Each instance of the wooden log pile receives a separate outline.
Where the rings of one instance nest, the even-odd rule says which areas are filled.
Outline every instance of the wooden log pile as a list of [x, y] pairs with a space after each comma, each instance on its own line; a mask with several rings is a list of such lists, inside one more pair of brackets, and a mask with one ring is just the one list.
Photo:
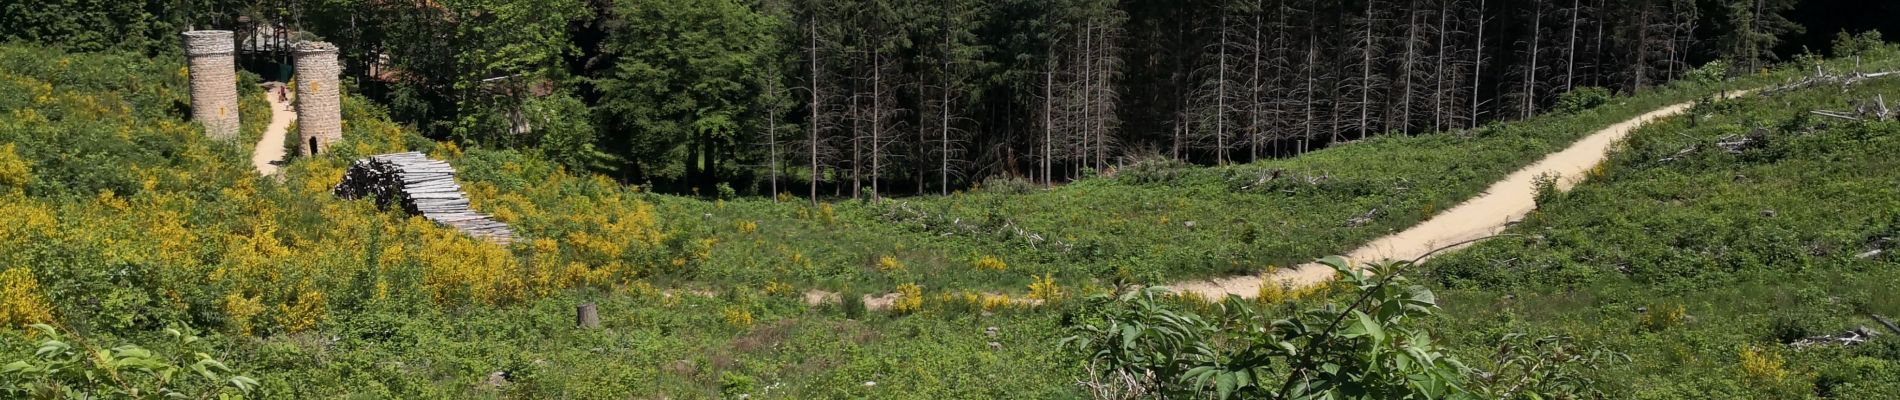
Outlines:
[[418, 151], [373, 156], [355, 161], [333, 192], [336, 196], [349, 199], [374, 198], [381, 207], [400, 206], [404, 211], [459, 230], [472, 236], [507, 245], [514, 240], [514, 233], [505, 223], [493, 220], [491, 216], [475, 212], [456, 181], [454, 168], [446, 162], [430, 159]]

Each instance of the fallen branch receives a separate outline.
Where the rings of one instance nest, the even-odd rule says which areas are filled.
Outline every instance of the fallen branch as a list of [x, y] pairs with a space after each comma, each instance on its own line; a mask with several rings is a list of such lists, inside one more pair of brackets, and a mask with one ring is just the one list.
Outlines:
[[1825, 110], [1815, 110], [1810, 113], [1827, 117], [1842, 119], [1853, 121], [1861, 121], [1861, 119], [1844, 112], [1831, 111]]
[[1877, 333], [1863, 326], [1839, 334], [1814, 336], [1794, 341], [1788, 346], [1799, 348], [1803, 348], [1826, 345], [1834, 345], [1849, 346], [1863, 344], [1871, 340]]
[[1352, 218], [1347, 221], [1347, 227], [1359, 227], [1370, 223], [1375, 219], [1379, 210], [1378, 208], [1374, 208], [1361, 215]]
[[1878, 314], [1874, 314], [1870, 313], [1869, 315], [1878, 322], [1897, 334], [1900, 334], [1900, 326], [1898, 326], [1893, 322], [1886, 318]]

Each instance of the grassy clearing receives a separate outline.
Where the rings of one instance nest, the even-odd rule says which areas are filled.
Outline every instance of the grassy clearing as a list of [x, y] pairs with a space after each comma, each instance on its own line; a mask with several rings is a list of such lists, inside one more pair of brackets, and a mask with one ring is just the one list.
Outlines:
[[[1372, 239], [1407, 228], [1480, 193], [1489, 184], [1592, 132], [1661, 107], [1700, 98], [1720, 89], [1761, 88], [1812, 71], [1812, 67], [1792, 67], [1782, 71], [1747, 76], [1710, 87], [1684, 83], [1612, 100], [1603, 106], [1576, 112], [1545, 115], [1519, 122], [1429, 135], [1380, 137], [1283, 159], [1226, 167], [1191, 167], [1161, 163], [1141, 164], [1053, 189], [999, 180], [985, 189], [948, 196], [920, 196], [883, 203], [847, 201], [812, 207], [802, 202], [774, 203], [764, 199], [706, 202], [675, 198], [655, 200], [672, 215], [701, 216], [704, 229], [717, 232], [755, 223], [763, 239], [724, 241], [706, 265], [692, 272], [691, 280], [763, 284], [772, 280], [834, 288], [886, 288], [912, 281], [938, 288], [1021, 292], [1033, 277], [1048, 276], [1072, 284], [1154, 283], [1255, 272], [1348, 251]], [[1871, 58], [1861, 65], [1867, 71], [1900, 65], [1892, 58]], [[985, 256], [1004, 261], [1005, 269], [975, 267]], [[904, 268], [895, 271], [877, 266], [884, 257], [894, 257]], [[1826, 63], [1829, 70], [1841, 70], [1854, 64], [1850, 61]]]
[[[1888, 334], [1869, 314], [1900, 315], [1900, 302], [1885, 294], [1900, 275], [1900, 260], [1892, 254], [1900, 229], [1900, 163], [1891, 155], [1900, 150], [1900, 122], [1848, 122], [1814, 116], [1809, 109], [1846, 110], [1878, 95], [1900, 95], [1900, 81], [1884, 78], [1848, 88], [1822, 87], [1763, 97], [1751, 97], [1697, 109], [1691, 118], [1674, 118], [1637, 131], [1601, 172], [1569, 193], [1554, 195], [1514, 231], [1528, 236], [1495, 240], [1433, 261], [1434, 279], [1448, 286], [1448, 318], [1442, 328], [1467, 348], [1478, 348], [1506, 331], [1573, 335], [1591, 347], [1627, 353], [1633, 360], [1599, 372], [1604, 387], [1619, 388], [1618, 398], [1801, 398], [1805, 397], [1884, 398], [1900, 394], [1900, 335], [1886, 335], [1862, 346], [1799, 348], [1788, 343], [1814, 335], [1837, 334], [1862, 326]], [[1745, 137], [1754, 140], [1733, 153], [1717, 144]]]
[[[1004, 311], [988, 318], [966, 313], [890, 316], [877, 314], [849, 316], [838, 308], [812, 309], [793, 296], [730, 292], [713, 297], [667, 295], [655, 290], [630, 288], [612, 295], [567, 294], [513, 307], [467, 312], [438, 312], [430, 310], [380, 310], [341, 318], [338, 329], [321, 335], [292, 335], [261, 339], [237, 338], [223, 345], [259, 379], [268, 393], [291, 398], [326, 397], [343, 392], [378, 398], [660, 398], [728, 398], [742, 394], [778, 398], [1071, 398], [1071, 388], [1049, 379], [1074, 374], [1064, 357], [1045, 346], [1061, 328], [1051, 314]], [[573, 303], [597, 302], [603, 327], [593, 330], [572, 329]], [[489, 386], [490, 374], [505, 372], [508, 384]], [[991, 325], [999, 328], [993, 339], [984, 332]]]
[[[177, 63], [119, 54], [69, 54], [26, 46], [0, 46], [0, 271], [0, 361], [29, 360], [41, 340], [22, 326], [50, 322], [66, 335], [102, 349], [134, 342], [191, 366], [194, 352], [212, 355], [262, 383], [254, 396], [272, 398], [355, 396], [367, 398], [612, 397], [661, 394], [698, 399], [744, 393], [801, 397], [1068, 397], [1066, 381], [1009, 371], [1047, 371], [1065, 377], [1071, 365], [1042, 345], [1059, 333], [1056, 315], [1011, 311], [1007, 305], [933, 291], [917, 295], [918, 309], [902, 316], [866, 312], [860, 307], [808, 308], [791, 285], [708, 284], [718, 296], [704, 298], [647, 284], [688, 282], [718, 244], [748, 238], [664, 204], [697, 201], [645, 194], [604, 179], [563, 174], [528, 153], [462, 150], [418, 139], [358, 98], [345, 100], [346, 138], [329, 156], [299, 159], [284, 169], [282, 182], [253, 175], [246, 148], [261, 128], [262, 101], [243, 103], [248, 120], [246, 144], [214, 142], [186, 122], [184, 80]], [[478, 207], [509, 220], [534, 239], [509, 248], [472, 240], [419, 219], [377, 210], [369, 201], [339, 201], [328, 194], [350, 158], [408, 148], [428, 150], [463, 167]], [[605, 327], [586, 331], [571, 329], [573, 306], [584, 301], [600, 303]], [[236, 390], [187, 375], [168, 388], [206, 396]], [[178, 344], [164, 330], [197, 331], [202, 341]], [[131, 373], [128, 385], [152, 391], [156, 378]], [[482, 385], [496, 371], [507, 371], [509, 383], [497, 389]], [[0, 374], [9, 391], [17, 374]], [[983, 334], [988, 326], [998, 326], [998, 338]]]
[[[97, 343], [144, 342], [169, 355], [207, 351], [262, 382], [265, 397], [333, 396], [339, 393], [407, 398], [676, 396], [859, 397], [1075, 397], [1083, 359], [1050, 347], [1074, 321], [1070, 305], [1019, 311], [990, 290], [1042, 298], [1079, 297], [1121, 282], [1151, 282], [1251, 271], [1338, 252], [1427, 218], [1540, 155], [1607, 124], [1709, 91], [1681, 86], [1621, 100], [1595, 109], [1459, 133], [1375, 139], [1288, 159], [1227, 167], [1139, 166], [1054, 189], [995, 186], [959, 195], [910, 198], [894, 203], [840, 202], [815, 206], [758, 199], [707, 200], [651, 194], [601, 178], [567, 174], [532, 152], [463, 149], [420, 139], [359, 98], [345, 100], [346, 138], [330, 155], [295, 160], [278, 180], [253, 177], [245, 150], [269, 113], [249, 95], [245, 145], [210, 142], [184, 121], [184, 82], [176, 64], [123, 55], [76, 55], [18, 46], [0, 48], [0, 147], [0, 218], [0, 270], [8, 278], [0, 297], [0, 356], [19, 359], [35, 350], [19, 323], [51, 322]], [[1556, 229], [1598, 223], [1575, 215], [1635, 209], [1630, 230], [1574, 233], [1573, 237], [1609, 236], [1602, 248], [1534, 249], [1572, 256], [1548, 270], [1457, 272], [1451, 261], [1436, 279], [1456, 285], [1446, 326], [1463, 350], [1483, 355], [1499, 325], [1534, 332], [1571, 332], [1609, 349], [1675, 343], [1677, 328], [1731, 340], [1770, 319], [1719, 307], [1773, 288], [1751, 270], [1795, 271], [1789, 283], [1817, 289], [1774, 300], [1818, 331], [1838, 329], [1840, 303], [1900, 315], [1872, 286], [1836, 285], [1856, 273], [1891, 281], [1873, 262], [1842, 259], [1875, 230], [1850, 217], [1894, 208], [1890, 165], [1872, 157], [1892, 144], [1828, 130], [1809, 139], [1772, 142], [1781, 159], [1698, 159], [1656, 167], [1638, 162], [1679, 147], [1668, 135], [1646, 134], [1600, 178], [1622, 189], [1585, 188], [1561, 198], [1525, 228]], [[478, 208], [515, 225], [529, 239], [509, 248], [467, 239], [430, 223], [327, 195], [350, 158], [405, 149], [419, 149], [456, 163]], [[1723, 187], [1718, 177], [1737, 162], [1768, 168], [1750, 175], [1801, 194], [1695, 209], [1666, 219], [1644, 220], [1667, 210], [1618, 203], [1635, 192], [1714, 190], [1705, 195], [1748, 200], [1769, 186]], [[1802, 364], [1834, 354], [1752, 351], [1749, 373], [1776, 376], [1771, 353], [1795, 383], [1853, 382], [1865, 389], [1892, 366], [1867, 360], [1868, 373]], [[1600, 319], [1631, 318], [1622, 308], [1632, 297], [1675, 302], [1697, 322], [1604, 324], [1596, 334], [1560, 307], [1599, 303]], [[1685, 232], [1667, 243], [1704, 249], [1626, 281], [1597, 258], [1666, 252], [1637, 239], [1645, 227]], [[1680, 350], [1725, 380], [1674, 380], [1657, 397], [1722, 387], [1741, 358], [1737, 344], [1708, 342]], [[867, 313], [854, 303], [807, 308], [798, 294], [813, 287], [854, 294], [889, 292], [913, 287], [902, 313]], [[1713, 109], [1689, 131], [1701, 141], [1749, 125], [1728, 115], [1785, 100], [1821, 104], [1825, 95], [1803, 95]], [[1688, 229], [1702, 214], [1773, 207], [1792, 225], [1716, 224], [1720, 229]], [[569, 328], [574, 304], [601, 303], [605, 328], [587, 331]], [[195, 347], [164, 346], [161, 330], [189, 325], [207, 337]], [[1781, 238], [1819, 242], [1827, 252], [1788, 260]], [[1501, 291], [1516, 291], [1525, 306], [1478, 309]], [[1722, 275], [1694, 275], [1705, 266], [1759, 260]], [[1638, 325], [1666, 327], [1638, 340], [1612, 335]], [[1611, 382], [1637, 384], [1643, 370], [1625, 366]], [[1783, 76], [1750, 76], [1727, 85], [1750, 88]], [[1675, 175], [1689, 188], [1639, 185]], [[1512, 249], [1483, 246], [1470, 257], [1506, 254]], [[510, 382], [494, 389], [484, 383], [499, 370]], [[1540, 298], [1544, 285], [1574, 288]], [[1346, 221], [1378, 208], [1360, 227]], [[1875, 150], [1838, 152], [1846, 142]]]

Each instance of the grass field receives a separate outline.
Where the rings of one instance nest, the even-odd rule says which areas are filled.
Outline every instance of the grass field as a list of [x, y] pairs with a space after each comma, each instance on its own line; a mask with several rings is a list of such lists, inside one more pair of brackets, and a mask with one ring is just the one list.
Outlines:
[[[1860, 327], [1894, 335], [1869, 315], [1900, 316], [1900, 301], [1886, 294], [1900, 277], [1900, 259], [1893, 256], [1894, 238], [1900, 235], [1900, 164], [1900, 122], [1851, 122], [1809, 114], [1810, 110], [1848, 110], [1882, 96], [1900, 95], [1900, 80], [1883, 78], [1847, 88], [1823, 87], [1732, 101], [1638, 130], [1597, 176], [1568, 193], [1554, 195], [1513, 232], [1524, 236], [1497, 239], [1432, 262], [1433, 278], [1450, 287], [1444, 332], [1455, 332], [1462, 345], [1479, 348], [1507, 331], [1570, 335], [1592, 348], [1626, 353], [1632, 360], [1595, 373], [1620, 398], [1887, 398], [1900, 393], [1900, 342], [1888, 335], [1861, 346], [1796, 347], [1789, 343], [1811, 336], [1843, 333]], [[1733, 152], [1717, 144], [1750, 138]]]
[[[1635, 115], [1725, 88], [1758, 87], [1810, 68], [1741, 77], [1714, 87], [1682, 85], [1613, 100], [1600, 107], [1459, 132], [1373, 139], [1285, 159], [1218, 168], [1144, 163], [1053, 189], [1001, 182], [966, 193], [878, 202], [781, 203], [759, 198], [705, 199], [650, 193], [600, 177], [569, 174], [531, 152], [463, 148], [422, 139], [359, 97], [345, 100], [346, 140], [329, 156], [299, 159], [284, 169], [282, 181], [254, 176], [244, 153], [251, 144], [209, 142], [185, 121], [183, 79], [176, 64], [131, 55], [73, 54], [11, 44], [0, 49], [0, 237], [0, 360], [28, 359], [45, 338], [18, 326], [43, 321], [94, 349], [136, 342], [189, 365], [199, 351], [258, 381], [262, 397], [456, 398], [485, 397], [1080, 398], [1087, 357], [1054, 346], [1101, 306], [1075, 300], [1125, 284], [1247, 273], [1336, 253], [1420, 221], [1477, 193], [1487, 184], [1583, 135]], [[1628, 353], [1634, 360], [1578, 373], [1617, 397], [1668, 398], [1707, 392], [1752, 397], [1838, 393], [1852, 396], [1894, 394], [1893, 340], [1849, 349], [1789, 350], [1776, 341], [1869, 323], [1864, 312], [1900, 314], [1882, 284], [1894, 281], [1893, 254], [1858, 258], [1895, 237], [1894, 123], [1847, 124], [1803, 116], [1808, 108], [1836, 108], [1897, 86], [1878, 81], [1845, 94], [1826, 87], [1708, 106], [1640, 131], [1596, 179], [1551, 200], [1516, 230], [1532, 238], [1490, 242], [1430, 264], [1446, 309], [1428, 325], [1475, 367], [1488, 368], [1504, 333], [1569, 334], [1581, 348]], [[408, 148], [455, 163], [477, 208], [513, 224], [528, 240], [506, 247], [470, 239], [419, 219], [328, 195], [351, 158]], [[866, 311], [856, 300], [809, 307], [802, 295], [811, 288], [855, 295], [899, 292], [894, 311]], [[1761, 146], [1730, 155], [1713, 147], [1725, 135], [1746, 135], [1759, 125], [1770, 132]], [[601, 306], [602, 329], [573, 329], [574, 306], [588, 301]], [[192, 393], [233, 391], [215, 381], [184, 380], [170, 386]], [[1169, 307], [1221, 316], [1225, 306], [1169, 299]], [[170, 342], [167, 328], [199, 332], [197, 343]], [[269, 113], [253, 98], [244, 103], [247, 121]], [[1311, 304], [1340, 300], [1336, 290], [1304, 298]], [[1290, 306], [1266, 303], [1261, 312], [1281, 316]], [[1048, 301], [1035, 309], [1001, 296]], [[1664, 162], [1692, 142], [1702, 150]]]

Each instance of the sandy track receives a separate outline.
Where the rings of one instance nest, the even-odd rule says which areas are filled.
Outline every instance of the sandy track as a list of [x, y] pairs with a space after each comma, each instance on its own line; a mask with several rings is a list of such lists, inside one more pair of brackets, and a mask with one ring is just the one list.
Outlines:
[[[1685, 112], [1692, 104], [1685, 102], [1661, 108], [1599, 130], [1577, 141], [1563, 150], [1547, 155], [1536, 163], [1521, 169], [1494, 183], [1481, 194], [1404, 231], [1377, 239], [1345, 255], [1347, 259], [1356, 262], [1417, 259], [1443, 246], [1461, 243], [1497, 234], [1513, 223], [1520, 220], [1535, 208], [1535, 179], [1546, 173], [1559, 174], [1558, 185], [1560, 190], [1568, 190], [1582, 180], [1591, 169], [1605, 161], [1615, 145], [1645, 123]], [[1220, 299], [1233, 294], [1247, 299], [1257, 297], [1261, 286], [1269, 282], [1290, 287], [1302, 287], [1326, 282], [1333, 278], [1334, 272], [1330, 267], [1316, 263], [1307, 263], [1294, 268], [1273, 271], [1266, 276], [1252, 275], [1179, 282], [1167, 286], [1176, 293], [1192, 293], [1208, 299]], [[864, 294], [863, 299], [867, 309], [888, 309], [897, 297], [894, 292], [878, 295]], [[803, 294], [804, 300], [810, 305], [838, 302], [839, 294], [813, 289]], [[1748, 92], [1721, 93], [1720, 98], [1732, 98]]]
[[[1692, 103], [1682, 103], [1665, 107], [1610, 126], [1586, 136], [1565, 149], [1548, 155], [1537, 163], [1521, 169], [1493, 184], [1480, 195], [1404, 231], [1377, 239], [1347, 254], [1346, 258], [1356, 263], [1387, 260], [1409, 260], [1419, 258], [1438, 248], [1497, 234], [1513, 223], [1520, 220], [1535, 208], [1535, 179], [1546, 173], [1560, 174], [1558, 189], [1568, 190], [1580, 181], [1591, 169], [1605, 161], [1612, 147], [1645, 123], [1684, 112]], [[1169, 285], [1176, 293], [1193, 293], [1209, 299], [1220, 299], [1232, 294], [1251, 299], [1257, 296], [1262, 285], [1269, 282], [1290, 287], [1300, 287], [1321, 283], [1332, 279], [1334, 272], [1330, 267], [1316, 263], [1309, 263], [1293, 268], [1274, 271], [1266, 276], [1254, 275], [1182, 282]], [[1722, 98], [1731, 98], [1746, 92], [1722, 94]]]
[[266, 90], [265, 97], [271, 105], [272, 118], [264, 133], [255, 147], [252, 159], [253, 166], [261, 175], [268, 176], [274, 175], [280, 167], [274, 163], [285, 159], [284, 139], [291, 122], [296, 119], [296, 114], [289, 101], [278, 101], [272, 90]]

